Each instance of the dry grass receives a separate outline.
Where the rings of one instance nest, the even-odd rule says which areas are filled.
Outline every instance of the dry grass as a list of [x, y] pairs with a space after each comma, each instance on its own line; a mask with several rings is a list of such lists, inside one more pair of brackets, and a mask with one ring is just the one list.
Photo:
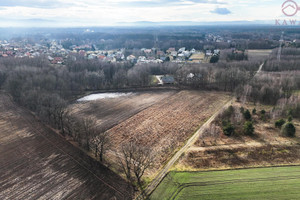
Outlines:
[[114, 150], [118, 150], [122, 144], [131, 141], [135, 141], [140, 144], [146, 146], [151, 147], [156, 154], [156, 169], [160, 168], [177, 149], [181, 147], [190, 136], [211, 116], [231, 98], [224, 93], [214, 92], [184, 91], [181, 91], [169, 97], [142, 111], [107, 131], [110, 135]]
[[[175, 166], [175, 169], [180, 170], [195, 170], [212, 168], [216, 169], [248, 167], [255, 166], [261, 166], [278, 165], [296, 163], [300, 162], [299, 146], [300, 138], [300, 128], [298, 119], [293, 121], [296, 127], [296, 138], [290, 138], [282, 136], [279, 129], [274, 127], [275, 119], [269, 119], [265, 121], [260, 119], [259, 115], [252, 115], [253, 119], [255, 122], [255, 135], [251, 137], [240, 134], [234, 136], [228, 137], [224, 135], [221, 127], [215, 124], [208, 129], [206, 135], [201, 137], [188, 151]], [[251, 111], [255, 107], [258, 112], [263, 109], [268, 112], [272, 107], [260, 105], [247, 104], [242, 106]], [[238, 102], [233, 105], [238, 108], [241, 106]], [[211, 132], [215, 132], [215, 134], [210, 134]]]
[[85, 118], [89, 117], [94, 119], [97, 121], [97, 125], [103, 132], [109, 129], [127, 119], [141, 111], [166, 98], [174, 94], [176, 91], [157, 91], [155, 92], [139, 92], [132, 95], [123, 97], [115, 98], [102, 99], [93, 101], [76, 103], [69, 106], [71, 113], [80, 118]]

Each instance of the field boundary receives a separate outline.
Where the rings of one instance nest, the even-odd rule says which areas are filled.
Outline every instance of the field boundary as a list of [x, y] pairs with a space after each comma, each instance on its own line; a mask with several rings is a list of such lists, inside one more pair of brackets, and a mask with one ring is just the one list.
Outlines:
[[[202, 125], [188, 140], [183, 147], [175, 153], [175, 154], [168, 162], [165, 166], [152, 181], [148, 186], [146, 189], [146, 194], [150, 195], [154, 191], [164, 178], [172, 166], [176, 163], [183, 153], [184, 153], [191, 147], [206, 128], [208, 126], [209, 126], [222, 111], [231, 105], [234, 99], [232, 97], [227, 103], [220, 108], [203, 124]], [[140, 195], [135, 199], [143, 199]]]

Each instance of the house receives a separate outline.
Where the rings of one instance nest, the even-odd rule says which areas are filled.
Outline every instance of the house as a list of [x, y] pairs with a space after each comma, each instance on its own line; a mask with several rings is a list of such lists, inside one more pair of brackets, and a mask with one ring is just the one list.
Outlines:
[[156, 77], [159, 82], [158, 85], [170, 84], [174, 84], [175, 82], [175, 80], [173, 76], [167, 75], [157, 75]]
[[164, 52], [162, 51], [157, 51], [157, 56], [164, 56]]
[[176, 57], [177, 55], [177, 51], [173, 51], [169, 54], [171, 54], [171, 56]]
[[176, 51], [175, 48], [170, 48], [165, 52], [170, 53]]
[[50, 62], [53, 64], [63, 64], [63, 58], [61, 57], [54, 57], [54, 59]]
[[210, 50], [206, 50], [206, 56], [212, 56], [212, 51]]
[[102, 55], [98, 55], [98, 59], [101, 60], [103, 60], [107, 57], [103, 55]]
[[175, 81], [174, 77], [169, 75], [164, 75], [166, 76], [161, 77], [162, 83], [165, 84], [174, 84], [175, 82]]
[[152, 49], [146, 49], [145, 48], [144, 53], [148, 54], [152, 53]]
[[185, 51], [185, 47], [183, 47], [179, 49], [178, 52], [179, 53], [181, 53]]
[[220, 50], [219, 49], [215, 49], [214, 52], [214, 54], [218, 54], [216, 55], [220, 54]]
[[128, 56], [127, 56], [126, 60], [132, 62], [136, 62], [136, 57], [134, 55], [130, 55]]

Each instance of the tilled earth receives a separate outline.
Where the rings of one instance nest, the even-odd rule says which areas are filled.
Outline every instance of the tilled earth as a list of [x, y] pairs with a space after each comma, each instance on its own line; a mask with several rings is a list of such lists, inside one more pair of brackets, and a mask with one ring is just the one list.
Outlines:
[[115, 199], [131, 199], [131, 193], [128, 189], [127, 184], [121, 177], [117, 175], [107, 168], [92, 159], [59, 136], [41, 123], [29, 112], [15, 105], [7, 95], [1, 93], [0, 96], [0, 192], [0, 199]]

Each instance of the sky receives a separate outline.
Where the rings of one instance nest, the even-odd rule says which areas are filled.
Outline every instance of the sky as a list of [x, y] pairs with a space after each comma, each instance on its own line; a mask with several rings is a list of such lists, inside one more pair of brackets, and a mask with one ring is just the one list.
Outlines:
[[[39, 27], [56, 26], [78, 27], [85, 26], [108, 26], [125, 25], [132, 22], [142, 21], [161, 22], [177, 22], [181, 21], [204, 22], [237, 21], [261, 21], [268, 20], [275, 21], [275, 19], [284, 17], [281, 8], [285, 0], [262, 0], [258, 1], [244, 0], [231, 0], [229, 1], [221, 0], [126, 0], [0, 0], [0, 27], [21, 26], [35, 26]], [[300, 11], [295, 17], [300, 16]], [[300, 4], [300, 0], [296, 0]]]

